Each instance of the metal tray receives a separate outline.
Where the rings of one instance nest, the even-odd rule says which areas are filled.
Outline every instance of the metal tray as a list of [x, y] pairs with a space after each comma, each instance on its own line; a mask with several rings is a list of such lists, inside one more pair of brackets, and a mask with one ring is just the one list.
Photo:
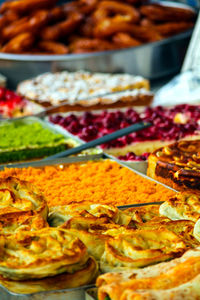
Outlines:
[[94, 287], [94, 285], [89, 285], [71, 289], [53, 291], [43, 292], [28, 294], [19, 294], [8, 291], [6, 288], [0, 285], [0, 299], [3, 300], [84, 300], [85, 298], [85, 290], [89, 288]]
[[85, 300], [97, 300], [97, 288], [91, 288], [87, 290], [85, 292]]
[[[94, 72], [130, 73], [143, 76], [149, 79], [157, 79], [164, 76], [175, 74], [180, 70], [190, 39], [193, 30], [188, 30], [188, 31], [160, 41], [132, 48], [99, 52], [86, 54], [54, 55], [20, 55], [0, 53], [0, 72], [8, 78], [8, 86], [12, 88], [16, 88], [17, 84], [21, 81], [38, 75], [45, 72], [52, 72], [65, 70], [74, 71], [82, 69]], [[194, 11], [196, 10], [190, 6], [184, 4], [167, 1], [159, 1], [163, 4], [170, 6], [189, 8]]]
[[[90, 285], [84, 286], [78, 288], [58, 290], [54, 291], [48, 291], [29, 294], [21, 294], [11, 291], [2, 285], [0, 279], [0, 300], [16, 300], [20, 299], [27, 300], [29, 299], [34, 300], [44, 300], [42, 299], [49, 300], [85, 300], [85, 290], [92, 287], [94, 288], [94, 285]], [[36, 161], [32, 162], [9, 165], [6, 167], [10, 168], [14, 167], [21, 168], [28, 168], [29, 166], [36, 167], [40, 168], [49, 165], [64, 165], [74, 163], [82, 163], [86, 162], [90, 160], [99, 161], [100, 159], [99, 157], [89, 156], [85, 157], [68, 157], [50, 160], [48, 161]], [[116, 160], [120, 165], [128, 168], [133, 172], [147, 179], [157, 183], [166, 187], [167, 188], [175, 191], [175, 190], [137, 171], [130, 168]], [[142, 203], [126, 205], [118, 206], [119, 209], [126, 209], [132, 207], [138, 207], [155, 204], [159, 205], [163, 202], [153, 202], [151, 203]], [[5, 168], [2, 166], [0, 166], [0, 170], [3, 170]], [[109, 159], [105, 156], [104, 157], [105, 159]], [[28, 289], [28, 286], [25, 288]]]

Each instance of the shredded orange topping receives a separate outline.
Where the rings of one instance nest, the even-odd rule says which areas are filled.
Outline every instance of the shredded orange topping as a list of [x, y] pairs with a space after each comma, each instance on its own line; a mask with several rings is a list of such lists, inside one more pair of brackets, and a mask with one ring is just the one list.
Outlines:
[[89, 203], [95, 203], [119, 205], [158, 201], [164, 201], [169, 197], [173, 196], [174, 192], [150, 180], [144, 178], [136, 174], [130, 170], [112, 161], [106, 160], [107, 161], [89, 162], [82, 164], [72, 164], [64, 166], [48, 166], [40, 168], [35, 168], [31, 167], [25, 168], [7, 168], [3, 171], [0, 172], [0, 177], [14, 176], [20, 179], [28, 181], [36, 185], [45, 195], [49, 206], [65, 205], [76, 202]]

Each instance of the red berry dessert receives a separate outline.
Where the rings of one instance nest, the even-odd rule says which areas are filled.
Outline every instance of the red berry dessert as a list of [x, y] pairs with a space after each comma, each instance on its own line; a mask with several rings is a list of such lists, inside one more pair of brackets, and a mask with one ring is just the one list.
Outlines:
[[131, 108], [124, 111], [105, 111], [97, 113], [86, 112], [79, 115], [72, 114], [64, 116], [61, 115], [51, 116], [50, 121], [61, 126], [78, 137], [87, 142], [117, 130], [141, 121], [151, 122], [153, 125], [150, 127], [135, 133], [120, 138], [108, 143], [102, 145], [103, 150], [107, 153], [117, 156], [124, 160], [132, 160], [137, 161], [146, 160], [147, 156], [156, 149], [178, 140], [183, 139], [195, 139], [199, 138], [200, 128], [200, 106], [186, 105], [178, 105], [171, 108], [166, 108], [159, 106], [152, 108], [146, 108], [141, 113]]
[[42, 109], [40, 106], [30, 102], [18, 95], [18, 94], [3, 87], [0, 87], [0, 117], [3, 118], [10, 118], [23, 116], [28, 115], [30, 115], [34, 113], [40, 112]]

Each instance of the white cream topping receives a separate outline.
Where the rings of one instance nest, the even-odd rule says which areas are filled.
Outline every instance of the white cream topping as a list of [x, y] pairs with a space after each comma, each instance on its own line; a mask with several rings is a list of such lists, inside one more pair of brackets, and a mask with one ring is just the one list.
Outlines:
[[[95, 73], [91, 73], [83, 71], [75, 72], [68, 72], [55, 73], [47, 73], [40, 75], [34, 79], [22, 82], [18, 87], [18, 92], [31, 100], [37, 100], [41, 102], [49, 102], [53, 105], [57, 105], [65, 101], [71, 105], [77, 104], [78, 101], [87, 99], [88, 105], [94, 101], [94, 99], [89, 100], [88, 97], [95, 97], [121, 90], [134, 89], [136, 90], [132, 92], [132, 96], [137, 96], [139, 92], [138, 91], [137, 84], [139, 83], [141, 88], [143, 88], [143, 93], [145, 92], [148, 85], [147, 81], [143, 77], [126, 74], [117, 74]], [[113, 102], [119, 101], [116, 97], [122, 97], [118, 93], [105, 98]]]

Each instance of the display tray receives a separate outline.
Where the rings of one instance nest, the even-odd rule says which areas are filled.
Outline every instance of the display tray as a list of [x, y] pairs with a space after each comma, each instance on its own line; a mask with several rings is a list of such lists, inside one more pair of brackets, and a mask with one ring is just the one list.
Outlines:
[[[162, 40], [158, 42], [149, 43], [141, 46], [119, 50], [115, 50], [92, 53], [84, 54], [56, 55], [21, 55], [0, 53], [0, 67], [2, 74], [8, 77], [8, 86], [14, 88], [15, 88], [19, 82], [38, 75], [45, 72], [53, 72], [65, 70], [74, 71], [82, 69], [94, 72], [129, 73], [143, 76], [149, 79], [157, 79], [168, 75], [177, 73], [180, 69], [192, 34], [192, 30], [187, 31]], [[170, 6], [188, 8], [195, 11], [193, 7], [180, 3], [176, 3], [169, 1], [159, 1], [163, 4]]]
[[89, 288], [89, 289], [85, 291], [85, 300], [97, 300], [97, 288]]
[[116, 157], [112, 155], [105, 153], [104, 155], [109, 158], [116, 161], [116, 162], [121, 163], [126, 166], [132, 169], [134, 169], [134, 171], [138, 171], [138, 172], [143, 174], [146, 175], [147, 173], [148, 162], [146, 161], [122, 161], [120, 160]]
[[[16, 292], [14, 287], [10, 284], [4, 285], [0, 278], [0, 295], [1, 293], [0, 300], [16, 300], [20, 299], [27, 300], [31, 299], [32, 300], [81, 300], [85, 299], [85, 294], [85, 290], [90, 288], [94, 288], [94, 284], [89, 285], [76, 288], [74, 288], [59, 290], [40, 291], [35, 293], [22, 293]], [[6, 166], [9, 168], [15, 167], [16, 168], [28, 168], [29, 166], [41, 168], [46, 166], [57, 165], [65, 165], [75, 163], [83, 163], [91, 160], [97, 161], [109, 158], [105, 155], [101, 158], [92, 156], [72, 157], [68, 157], [50, 160], [48, 161], [37, 161]], [[142, 203], [126, 205], [118, 206], [119, 209], [126, 209], [132, 207], [138, 207], [155, 204], [159, 205], [163, 202], [152, 202], [150, 203]], [[143, 177], [159, 184], [160, 185], [164, 186], [168, 189], [175, 190], [161, 183], [160, 183], [153, 179], [123, 164], [116, 160], [120, 165], [121, 165], [129, 169], [139, 175]], [[29, 285], [23, 282], [23, 290], [29, 290]], [[4, 170], [4, 166], [0, 166], [0, 170]], [[92, 298], [86, 298], [87, 299], [94, 299]], [[52, 284], [50, 288], [52, 290]], [[37, 289], [40, 289], [39, 285]], [[89, 295], [86, 296], [89, 297]]]

